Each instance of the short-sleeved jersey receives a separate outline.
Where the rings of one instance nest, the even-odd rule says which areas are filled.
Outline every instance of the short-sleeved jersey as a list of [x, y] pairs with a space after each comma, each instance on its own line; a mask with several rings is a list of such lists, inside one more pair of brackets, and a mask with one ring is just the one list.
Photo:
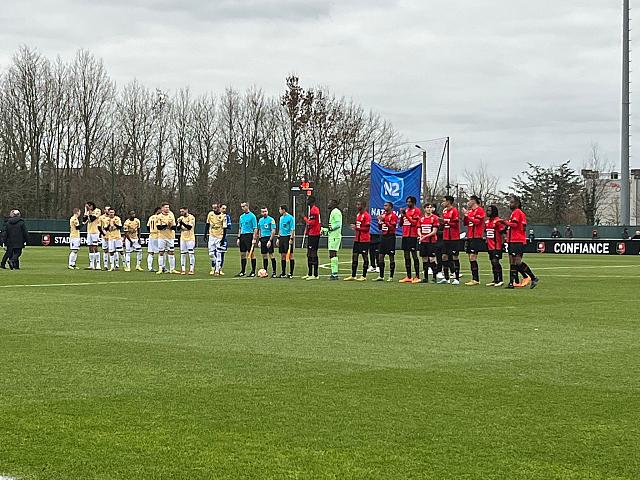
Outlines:
[[69, 221], [70, 230], [70, 234], [69, 237], [72, 238], [80, 238], [80, 234], [81, 224], [79, 219], [76, 215], [72, 215]]
[[355, 242], [370, 242], [371, 240], [370, 230], [371, 224], [371, 217], [369, 213], [365, 210], [357, 214], [355, 224]]
[[[177, 226], [180, 233], [180, 241], [195, 241], [195, 234], [196, 222], [195, 217], [191, 214], [187, 214], [187, 216], [180, 216], [177, 221]], [[191, 229], [187, 228], [183, 225], [191, 226]]]
[[257, 228], [257, 219], [254, 213], [250, 212], [247, 212], [240, 215], [239, 220], [239, 230], [240, 234], [253, 234]]
[[163, 229], [158, 229], [158, 239], [166, 239], [170, 240], [175, 238], [175, 231], [170, 227], [176, 226], [176, 222], [174, 214], [171, 212], [164, 214], [162, 212], [156, 215], [157, 226], [167, 226]]
[[502, 226], [502, 220], [498, 217], [493, 218], [485, 218], [485, 231], [486, 237], [487, 247], [489, 251], [494, 250], [502, 250], [503, 246], [503, 236], [501, 232]]
[[156, 214], [149, 216], [147, 223], [147, 227], [149, 228], [150, 236], [149, 234], [149, 239], [154, 239], [152, 240], [158, 239], [157, 220], [157, 216]]
[[420, 209], [414, 207], [406, 209], [404, 213], [401, 217], [402, 225], [402, 231], [403, 237], [417, 238], [418, 236], [419, 225], [421, 214]]
[[334, 239], [342, 237], [342, 224], [343, 220], [342, 213], [338, 208], [334, 208], [330, 213], [328, 237]]
[[95, 208], [92, 212], [88, 212], [88, 218], [92, 216], [95, 218], [92, 222], [90, 218], [87, 219], [87, 233], [91, 234], [95, 234], [99, 233], [100, 218], [102, 214], [100, 209]]
[[105, 238], [109, 240], [116, 240], [121, 238], [121, 233], [120, 229], [122, 228], [122, 223], [120, 217], [116, 216], [112, 218], [107, 216], [106, 219], [105, 225], [103, 228], [105, 231]]
[[258, 222], [259, 233], [260, 237], [270, 237], [273, 231], [275, 234], [276, 227], [276, 223], [272, 216], [268, 216], [266, 217], [261, 217]]
[[207, 217], [207, 223], [209, 226], [209, 236], [217, 238], [223, 238], [224, 234], [224, 229], [228, 227], [227, 220], [227, 215], [222, 213], [217, 214], [211, 210]]
[[379, 220], [379, 228], [383, 236], [395, 236], [397, 228], [398, 221], [398, 217], [395, 212], [391, 211], [391, 212], [383, 214], [380, 222]]
[[102, 232], [106, 235], [108, 227], [109, 227], [110, 223], [110, 219], [107, 213], [105, 212], [100, 216], [99, 221], [99, 225], [102, 230]]
[[310, 209], [309, 216], [304, 218], [307, 224], [307, 234], [310, 236], [320, 236], [321, 232], [321, 227], [320, 212], [319, 208], [314, 204]]
[[481, 206], [477, 206], [471, 210], [465, 215], [464, 220], [467, 227], [467, 238], [474, 239], [482, 239], [484, 234], [485, 220], [486, 215], [484, 210]]
[[136, 240], [139, 238], [141, 225], [139, 218], [134, 218], [133, 220], [129, 219], [125, 220], [123, 227], [123, 230], [130, 240]]
[[[437, 215], [432, 214], [422, 216], [420, 220], [420, 239], [421, 243], [437, 243], [438, 239], [437, 236], [437, 232], [439, 224], [439, 220]], [[426, 236], [430, 234], [435, 231], [436, 235], [428, 237]]]
[[459, 214], [458, 209], [454, 207], [444, 209], [442, 214], [443, 220], [443, 240], [460, 240], [460, 233]]
[[526, 230], [526, 225], [527, 223], [526, 216], [521, 209], [516, 209], [512, 211], [510, 219], [505, 222], [509, 228], [507, 235], [507, 241], [510, 243], [527, 243]]
[[280, 217], [279, 222], [279, 236], [284, 237], [291, 236], [295, 229], [295, 220], [293, 215], [286, 213]]

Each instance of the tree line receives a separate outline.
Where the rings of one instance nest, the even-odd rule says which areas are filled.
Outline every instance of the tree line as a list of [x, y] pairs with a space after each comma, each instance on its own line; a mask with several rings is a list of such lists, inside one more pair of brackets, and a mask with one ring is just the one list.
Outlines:
[[352, 101], [334, 95], [323, 87], [304, 88], [294, 74], [286, 78], [281, 96], [267, 96], [258, 86], [240, 92], [230, 87], [221, 92], [194, 95], [187, 87], [172, 93], [147, 87], [135, 79], [119, 88], [110, 77], [102, 60], [82, 49], [71, 62], [49, 59], [27, 46], [19, 48], [0, 78], [0, 211], [18, 207], [29, 217], [66, 218], [72, 208], [92, 199], [99, 205], [109, 204], [119, 211], [134, 209], [144, 217], [163, 201], [189, 206], [196, 215], [205, 215], [214, 199], [234, 206], [243, 201], [273, 207], [288, 202], [291, 183], [310, 178], [322, 205], [328, 198], [340, 198], [345, 206], [354, 205], [357, 198], [367, 195], [371, 160], [396, 168], [404, 167], [410, 157], [397, 132], [389, 122]]

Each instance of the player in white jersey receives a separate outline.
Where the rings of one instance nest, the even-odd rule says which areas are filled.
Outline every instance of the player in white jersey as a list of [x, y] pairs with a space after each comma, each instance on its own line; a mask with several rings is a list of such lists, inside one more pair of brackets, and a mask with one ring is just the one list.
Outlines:
[[82, 226], [80, 219], [80, 208], [73, 208], [73, 214], [70, 219], [70, 225], [69, 223], [70, 231], [69, 236], [70, 250], [68, 262], [68, 268], [72, 270], [78, 269], [76, 263], [81, 242], [80, 233]]

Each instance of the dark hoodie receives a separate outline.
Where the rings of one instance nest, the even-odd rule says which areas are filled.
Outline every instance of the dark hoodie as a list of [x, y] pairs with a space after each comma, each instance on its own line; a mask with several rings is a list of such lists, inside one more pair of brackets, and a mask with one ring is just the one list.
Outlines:
[[28, 232], [24, 220], [20, 217], [10, 217], [6, 223], [3, 238], [6, 248], [23, 248], [27, 242], [28, 238]]

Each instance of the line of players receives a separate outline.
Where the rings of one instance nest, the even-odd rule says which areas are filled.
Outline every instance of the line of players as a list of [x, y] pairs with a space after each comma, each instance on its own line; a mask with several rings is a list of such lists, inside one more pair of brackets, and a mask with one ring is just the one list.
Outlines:
[[[428, 283], [430, 271], [435, 283], [459, 285], [460, 274], [461, 222], [466, 226], [466, 251], [469, 256], [472, 278], [466, 285], [475, 286], [480, 284], [478, 254], [486, 245], [493, 270], [493, 279], [487, 286], [504, 286], [501, 262], [505, 243], [508, 247], [510, 267], [508, 288], [536, 286], [539, 280], [523, 260], [526, 237], [526, 217], [516, 196], [510, 200], [511, 215], [509, 219], [500, 219], [496, 205], [489, 206], [486, 213], [478, 196], [471, 196], [461, 218], [452, 196], [444, 196], [442, 203], [442, 217], [436, 214], [436, 205], [428, 202], [422, 211], [416, 207], [416, 197], [408, 197], [399, 217], [389, 202], [385, 204], [383, 212], [377, 219], [381, 234], [377, 261], [380, 276], [375, 281], [385, 281], [385, 257], [389, 257], [389, 281], [394, 281], [396, 244], [396, 230], [401, 227], [406, 276], [400, 283]], [[136, 270], [142, 271], [142, 249], [140, 243], [140, 221], [132, 210], [123, 224], [113, 208], [107, 207], [103, 213], [91, 202], [87, 202], [83, 217], [77, 208], [70, 220], [70, 242], [69, 269], [76, 269], [81, 227], [86, 224], [89, 250], [89, 270], [101, 269], [98, 245], [102, 245], [104, 269], [112, 271], [119, 269], [119, 260], [124, 250], [125, 271], [131, 271], [131, 255], [136, 254]], [[272, 278], [277, 276], [275, 246], [281, 257], [281, 278], [292, 278], [294, 272], [295, 220], [285, 204], [279, 207], [280, 218], [278, 226], [266, 207], [262, 207], [259, 221], [245, 201], [241, 206], [237, 244], [241, 254], [241, 271], [235, 276], [246, 277], [247, 263], [251, 262], [250, 278], [256, 276], [255, 248], [259, 246], [265, 273], [271, 261]], [[181, 208], [177, 221], [168, 203], [163, 203], [148, 220], [149, 236], [147, 270], [154, 271], [154, 256], [158, 259], [158, 273], [195, 274], [195, 219], [186, 208]], [[338, 280], [338, 255], [342, 239], [342, 215], [337, 200], [329, 203], [330, 217], [327, 226], [322, 226], [315, 198], [311, 196], [308, 200], [309, 214], [303, 218], [306, 224], [308, 274], [302, 279], [319, 280], [318, 248], [321, 235], [327, 235], [332, 280]], [[356, 220], [350, 227], [355, 233], [350, 276], [344, 281], [366, 281], [369, 270], [368, 256], [372, 249], [370, 229], [372, 221], [364, 201], [358, 201]], [[232, 222], [225, 205], [214, 204], [207, 218], [206, 237], [213, 276], [223, 275], [224, 256], [228, 248], [227, 233]], [[175, 268], [174, 246], [177, 230], [180, 234], [181, 269], [179, 273]], [[357, 275], [360, 255], [363, 259], [362, 275]], [[423, 277], [421, 279], [419, 255], [422, 260]]]

